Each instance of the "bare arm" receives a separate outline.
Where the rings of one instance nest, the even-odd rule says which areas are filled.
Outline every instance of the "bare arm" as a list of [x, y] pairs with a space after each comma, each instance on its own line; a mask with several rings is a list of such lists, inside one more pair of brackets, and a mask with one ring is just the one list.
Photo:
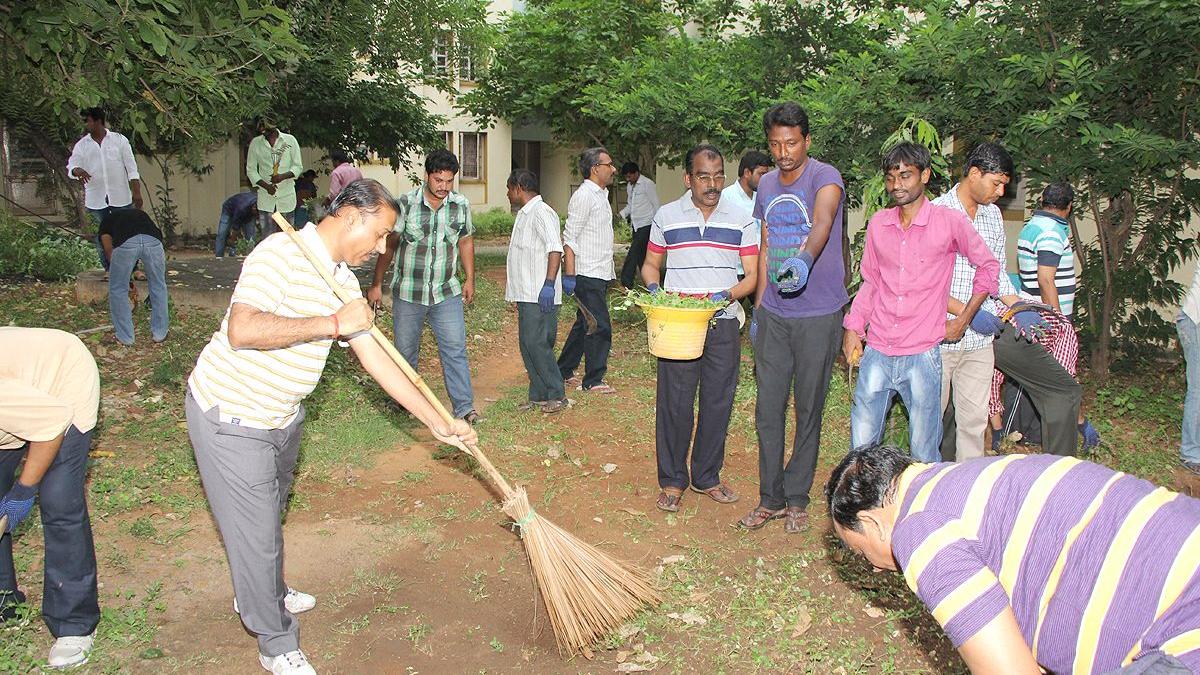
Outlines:
[[472, 301], [474, 296], [475, 274], [475, 263], [473, 235], [459, 238], [458, 243], [460, 261], [463, 267], [465, 279], [463, 285], [463, 300], [468, 303]]
[[562, 256], [561, 252], [553, 251], [548, 254], [546, 276], [546, 280], [553, 282], [557, 277], [558, 272]]
[[974, 675], [1039, 675], [1041, 670], [1024, 639], [1012, 609], [1006, 607], [1004, 611], [963, 644], [958, 650], [969, 668]]
[[399, 243], [400, 234], [392, 232], [387, 238], [385, 251], [378, 256], [376, 262], [373, 277], [372, 287], [379, 288], [381, 287], [388, 268], [390, 267]]
[[563, 274], [566, 276], [575, 276], [575, 254], [570, 245], [564, 245], [563, 264]]
[[768, 282], [767, 271], [767, 262], [769, 246], [767, 235], [767, 228], [765, 220], [761, 226], [760, 241], [760, 248], [756, 267], [757, 267], [755, 299], [755, 309], [760, 306], [765, 293]]
[[740, 256], [745, 274], [743, 280], [730, 289], [731, 298], [735, 300], [739, 300], [755, 292], [758, 286], [758, 275], [759, 263], [758, 261], [759, 255]]
[[818, 190], [814, 203], [812, 228], [803, 249], [812, 256], [814, 260], [819, 257], [828, 241], [832, 228], [834, 217], [841, 200], [842, 192], [840, 186], [829, 184]]
[[1050, 306], [1057, 312], [1061, 313], [1061, 308], [1056, 283], [1057, 266], [1038, 265], [1037, 270], [1038, 285], [1042, 302]]
[[111, 261], [113, 250], [113, 241], [111, 235], [107, 234], [103, 234], [101, 237], [101, 241], [104, 252], [105, 258]]
[[362, 297], [344, 305], [334, 315], [302, 318], [285, 317], [263, 311], [246, 304], [235, 302], [231, 307], [228, 324], [228, 340], [233, 349], [252, 349], [265, 350], [285, 348], [296, 344], [354, 334], [368, 329], [373, 325], [374, 313]]
[[24, 465], [18, 481], [29, 488], [38, 485], [57, 455], [64, 438], [65, 432], [48, 441], [30, 441]]
[[661, 286], [661, 274], [662, 264], [665, 258], [665, 254], [653, 251], [648, 249], [646, 255], [641, 271], [642, 280], [644, 285], [648, 287], [652, 284], [657, 284]]
[[956, 342], [962, 338], [971, 320], [987, 298], [989, 293], [975, 293], [970, 299], [961, 312], [953, 319], [946, 321], [946, 334], [945, 338], [947, 342]]

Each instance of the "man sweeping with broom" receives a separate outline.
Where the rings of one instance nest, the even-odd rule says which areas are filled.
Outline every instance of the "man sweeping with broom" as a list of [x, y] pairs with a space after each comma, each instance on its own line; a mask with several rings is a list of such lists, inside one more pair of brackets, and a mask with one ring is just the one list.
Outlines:
[[363, 264], [373, 252], [382, 252], [396, 219], [392, 197], [378, 181], [366, 179], [352, 182], [337, 195], [321, 223], [304, 227], [298, 237], [354, 300], [343, 303], [288, 234], [278, 233], [265, 239], [246, 260], [222, 324], [202, 352], [189, 378], [185, 409], [188, 429], [206, 494], [224, 542], [236, 597], [234, 607], [246, 628], [257, 637], [261, 666], [272, 673], [301, 675], [316, 673], [300, 649], [295, 614], [312, 609], [316, 599], [287, 587], [283, 575], [283, 541], [280, 517], [286, 505], [294, 474], [305, 413], [301, 401], [315, 388], [334, 340], [347, 340], [365, 369], [396, 400], [427, 426], [440, 442], [473, 446], [478, 439], [468, 424], [460, 420], [444, 421], [369, 333], [375, 319], [349, 266]]

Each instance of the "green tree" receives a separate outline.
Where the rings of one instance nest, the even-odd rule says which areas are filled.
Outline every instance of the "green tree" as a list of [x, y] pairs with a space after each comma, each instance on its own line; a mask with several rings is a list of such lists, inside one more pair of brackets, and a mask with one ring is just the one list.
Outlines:
[[[424, 149], [442, 144], [438, 127], [444, 121], [426, 108], [426, 99], [418, 92], [425, 86], [453, 95], [460, 70], [468, 58], [486, 55], [492, 33], [487, 23], [487, 3], [483, 0], [424, 0], [404, 3], [357, 0], [335, 3], [318, 0], [291, 0], [284, 5], [293, 18], [295, 34], [311, 53], [271, 88], [271, 108], [283, 127], [305, 144], [329, 149], [342, 148], [359, 155], [373, 154], [389, 161], [394, 169]], [[443, 61], [434, 64], [431, 55], [437, 52]]]
[[204, 149], [225, 138], [238, 122], [262, 110], [269, 103], [261, 94], [279, 74], [297, 64], [304, 49], [291, 33], [289, 16], [265, 0], [213, 3], [200, 0], [64, 0], [53, 3], [0, 3], [0, 115], [12, 131], [29, 140], [46, 161], [59, 188], [71, 197], [83, 223], [79, 185], [65, 176], [66, 155], [82, 131], [78, 113], [81, 108], [103, 104], [109, 111], [112, 127], [127, 135], [140, 152], [171, 155], [190, 168], [201, 169]]

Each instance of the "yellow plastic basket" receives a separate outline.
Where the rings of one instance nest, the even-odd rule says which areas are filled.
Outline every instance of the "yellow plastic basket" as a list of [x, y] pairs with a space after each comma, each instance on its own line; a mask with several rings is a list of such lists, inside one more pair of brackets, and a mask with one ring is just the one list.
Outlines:
[[646, 316], [649, 351], [657, 357], [676, 360], [687, 360], [699, 358], [703, 352], [709, 322], [719, 309], [679, 308], [646, 305], [638, 304]]

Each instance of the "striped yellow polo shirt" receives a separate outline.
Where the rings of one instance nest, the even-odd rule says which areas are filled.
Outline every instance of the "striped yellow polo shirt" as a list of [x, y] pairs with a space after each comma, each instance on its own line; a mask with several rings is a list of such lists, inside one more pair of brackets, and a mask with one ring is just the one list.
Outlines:
[[[272, 350], [233, 349], [228, 340], [228, 309], [219, 328], [201, 353], [188, 381], [189, 388], [203, 411], [218, 406], [221, 421], [259, 429], [285, 428], [296, 417], [301, 402], [317, 385], [333, 341], [324, 339]], [[230, 304], [241, 303], [262, 311], [290, 318], [328, 316], [336, 312], [343, 304], [289, 236], [281, 231], [262, 241], [246, 259]], [[300, 236], [344, 288], [356, 297], [362, 296], [358, 281], [347, 265], [334, 263], [312, 223], [300, 231]]]

